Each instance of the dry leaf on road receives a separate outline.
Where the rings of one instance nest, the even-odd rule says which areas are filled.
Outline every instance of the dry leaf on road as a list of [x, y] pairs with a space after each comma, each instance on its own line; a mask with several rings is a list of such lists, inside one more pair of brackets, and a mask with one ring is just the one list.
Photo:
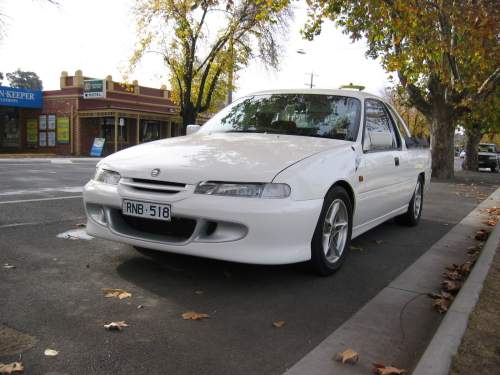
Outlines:
[[385, 242], [386, 241], [380, 240], [375, 240], [374, 243], [379, 245]]
[[3, 266], [4, 269], [15, 269], [16, 267], [15, 265], [11, 265], [7, 263], [6, 262]]
[[117, 298], [121, 299], [128, 298], [132, 296], [132, 294], [126, 291], [121, 289], [103, 288], [103, 292], [105, 297], [108, 298]]
[[363, 248], [358, 246], [352, 245], [350, 247], [351, 250], [362, 251], [363, 249]]
[[185, 320], [200, 320], [205, 319], [210, 317], [208, 314], [204, 313], [200, 313], [193, 311], [189, 311], [182, 314], [182, 318]]
[[79, 228], [84, 228], [86, 227], [86, 223], [79, 223], [74, 225], [76, 226], [74, 227]]
[[280, 328], [284, 326], [285, 325], [285, 321], [283, 320], [279, 320], [274, 322], [273, 323], [272, 325], [277, 328]]
[[44, 351], [44, 355], [47, 356], [56, 356], [60, 353], [58, 351], [51, 349], [47, 349]]
[[196, 290], [194, 293], [197, 295], [201, 295], [205, 293], [201, 290]]
[[482, 229], [478, 231], [477, 230], [475, 237], [476, 240], [481, 241], [486, 241], [489, 235], [489, 232]]
[[125, 321], [115, 321], [117, 322], [112, 322], [108, 324], [104, 324], [104, 328], [111, 331], [121, 331], [124, 327], [128, 327], [128, 324], [125, 323]]
[[0, 363], [0, 374], [10, 374], [16, 372], [23, 372], [24, 370], [22, 363], [18, 362], [11, 362], [13, 363], [6, 364]]
[[382, 365], [383, 364], [374, 363], [373, 366], [372, 371], [374, 374], [381, 375], [403, 375], [407, 373], [407, 371], [403, 369], [400, 369], [395, 367]]
[[349, 348], [341, 352], [337, 353], [336, 357], [335, 359], [343, 364], [347, 363], [348, 364], [354, 364], [358, 362], [359, 358], [359, 354], [355, 351], [350, 348]]

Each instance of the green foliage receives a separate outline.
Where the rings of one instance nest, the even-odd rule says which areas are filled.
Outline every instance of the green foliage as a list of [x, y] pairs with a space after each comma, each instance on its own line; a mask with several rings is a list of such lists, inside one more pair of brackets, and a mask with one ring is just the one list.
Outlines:
[[35, 90], [42, 90], [43, 86], [42, 82], [38, 75], [34, 72], [28, 71], [22, 71], [19, 69], [11, 73], [6, 74], [7, 79], [11, 87], [18, 88], [23, 88]]
[[281, 50], [279, 38], [287, 28], [289, 16], [288, 0], [271, 1], [267, 0], [136, 0], [135, 14], [137, 19], [138, 41], [135, 51], [130, 61], [130, 70], [133, 70], [145, 53], [154, 52], [162, 56], [170, 72], [170, 83], [173, 88], [174, 98], [180, 105], [184, 124], [192, 123], [199, 113], [214, 110], [222, 104], [228, 90], [233, 90], [238, 70], [247, 65], [251, 58], [257, 56], [269, 67], [277, 67]]

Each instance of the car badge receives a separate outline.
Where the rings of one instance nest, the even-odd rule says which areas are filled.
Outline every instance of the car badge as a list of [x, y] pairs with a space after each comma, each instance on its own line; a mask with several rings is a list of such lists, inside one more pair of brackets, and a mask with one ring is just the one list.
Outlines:
[[160, 169], [156, 168], [151, 171], [151, 176], [153, 177], [157, 177], [160, 173]]

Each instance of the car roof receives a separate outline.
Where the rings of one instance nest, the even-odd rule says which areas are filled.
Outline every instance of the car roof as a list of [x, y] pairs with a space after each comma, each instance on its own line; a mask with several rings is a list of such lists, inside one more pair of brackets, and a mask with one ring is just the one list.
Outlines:
[[273, 94], [308, 94], [329, 95], [344, 96], [356, 98], [362, 100], [366, 98], [373, 98], [385, 101], [385, 100], [375, 95], [362, 91], [351, 89], [315, 89], [299, 88], [297, 89], [281, 89], [267, 90], [255, 92], [249, 94], [244, 96], [258, 95]]

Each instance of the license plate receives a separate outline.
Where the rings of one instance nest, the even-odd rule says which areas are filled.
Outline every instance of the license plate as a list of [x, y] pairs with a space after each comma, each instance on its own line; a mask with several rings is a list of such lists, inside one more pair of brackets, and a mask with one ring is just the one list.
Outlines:
[[145, 218], [152, 219], [170, 221], [171, 219], [171, 204], [160, 204], [151, 202], [147, 202], [131, 200], [123, 200], [122, 205], [122, 213], [126, 215]]

